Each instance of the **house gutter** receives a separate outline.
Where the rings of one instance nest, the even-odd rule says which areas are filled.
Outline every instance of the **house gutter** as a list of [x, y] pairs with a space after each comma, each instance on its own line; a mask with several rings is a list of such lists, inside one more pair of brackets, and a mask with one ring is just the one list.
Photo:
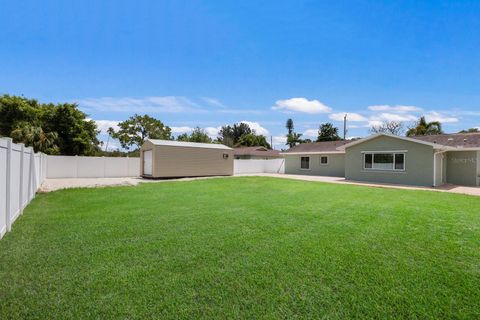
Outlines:
[[[440, 154], [447, 152], [447, 150], [444, 150], [440, 151], [434, 152], [433, 161], [433, 187], [437, 187], [436, 181], [437, 175], [436, 168], [437, 170], [436, 161], [436, 157], [439, 153]], [[443, 160], [442, 163], [443, 165]], [[442, 169], [443, 171], [443, 168]]]

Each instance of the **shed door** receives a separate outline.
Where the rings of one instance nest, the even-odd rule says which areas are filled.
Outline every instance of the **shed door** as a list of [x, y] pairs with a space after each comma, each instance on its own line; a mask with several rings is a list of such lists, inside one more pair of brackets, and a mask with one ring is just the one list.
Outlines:
[[152, 175], [152, 150], [148, 150], [143, 152], [143, 174], [146, 175]]

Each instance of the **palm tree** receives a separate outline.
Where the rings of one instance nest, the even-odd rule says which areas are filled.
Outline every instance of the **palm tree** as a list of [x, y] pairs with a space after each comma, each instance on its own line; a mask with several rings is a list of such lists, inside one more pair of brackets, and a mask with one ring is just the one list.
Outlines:
[[291, 135], [293, 133], [294, 127], [293, 121], [290, 117], [288, 120], [287, 118], [286, 127], [288, 131], [288, 134]]
[[406, 135], [409, 136], [430, 135], [443, 134], [442, 127], [441, 123], [439, 121], [427, 122], [424, 116], [422, 116], [416, 124], [415, 127], [413, 127], [408, 130]]
[[302, 142], [301, 138], [302, 134], [301, 134], [294, 132], [294, 124], [292, 119], [290, 117], [286, 122], [286, 127], [288, 131], [287, 136], [286, 134], [287, 140], [286, 146], [287, 145], [291, 148]]
[[32, 146], [36, 152], [40, 151], [49, 154], [54, 154], [58, 153], [58, 147], [56, 144], [59, 135], [55, 132], [44, 132], [42, 128], [38, 126], [34, 126], [26, 123], [24, 123], [11, 132], [12, 138], [17, 142], [23, 143], [27, 146]]
[[291, 148], [302, 142], [301, 138], [302, 134], [297, 133], [293, 132], [291, 134], [287, 134], [287, 141], [286, 145], [287, 145]]

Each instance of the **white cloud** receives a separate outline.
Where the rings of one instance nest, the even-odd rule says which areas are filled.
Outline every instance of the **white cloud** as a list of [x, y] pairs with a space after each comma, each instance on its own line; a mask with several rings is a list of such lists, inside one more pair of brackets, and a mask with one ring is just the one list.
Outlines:
[[425, 117], [428, 122], [437, 121], [441, 122], [442, 123], [454, 123], [459, 121], [459, 119], [455, 117], [450, 116], [436, 112], [433, 111], [425, 115]]
[[83, 108], [106, 112], [137, 112], [141, 113], [152, 112], [177, 113], [188, 112], [202, 113], [207, 111], [201, 108], [198, 104], [185, 97], [175, 96], [153, 96], [151, 97], [136, 98], [128, 97], [107, 97], [82, 99], [75, 101]]
[[338, 121], [344, 121], [344, 118], [345, 114], [347, 114], [347, 121], [356, 122], [367, 121], [367, 118], [357, 113], [334, 113], [335, 114], [330, 114], [329, 117], [331, 120]]
[[367, 127], [377, 127], [382, 125], [384, 121], [378, 120], [369, 120], [368, 123]]
[[286, 144], [287, 140], [286, 136], [273, 136], [272, 141], [273, 139], [273, 145], [280, 145], [284, 146]]
[[308, 137], [317, 137], [318, 135], [318, 129], [309, 129], [305, 131], [304, 130], [303, 136]]
[[209, 104], [213, 106], [214, 106], [222, 108], [227, 108], [221, 101], [215, 98], [207, 97], [200, 98]]
[[410, 114], [405, 114], [385, 113], [380, 113], [380, 114], [370, 117], [369, 121], [376, 121], [374, 120], [381, 121], [395, 121], [399, 122], [410, 121], [415, 121], [419, 118], [415, 116]]
[[391, 106], [393, 105], [373, 105], [368, 107], [369, 110], [374, 111], [387, 111], [403, 113], [404, 112], [412, 112], [421, 111], [424, 109], [415, 106], [397, 105]]
[[240, 123], [242, 123], [247, 124], [250, 128], [256, 132], [256, 134], [261, 135], [267, 136], [269, 135], [269, 131], [265, 128], [261, 126], [258, 122], [244, 121], [240, 121]]
[[110, 138], [111, 139], [103, 140], [102, 139], [103, 144], [100, 148], [103, 150], [109, 151], [124, 150], [119, 142]]
[[372, 116], [368, 119], [368, 124], [366, 127], [380, 126], [381, 125], [385, 122], [389, 122], [393, 121], [398, 122], [406, 122], [415, 121], [419, 118], [415, 116], [410, 114], [406, 114], [402, 113], [403, 114], [389, 113], [380, 113], [380, 114]]
[[180, 134], [192, 132], [195, 129], [187, 126], [181, 126], [179, 127], [171, 127], [171, 132], [174, 134]]
[[207, 133], [208, 136], [213, 139], [217, 138], [219, 132], [221, 128], [221, 126], [217, 127], [207, 127], [204, 129]]
[[118, 130], [118, 123], [121, 121], [113, 120], [94, 120], [96, 123], [97, 127], [103, 134], [107, 134], [107, 130], [111, 127], [115, 130]]
[[250, 114], [248, 115], [255, 114], [265, 114], [266, 112], [262, 110], [252, 109], [219, 109], [215, 111], [219, 113], [230, 114]]
[[272, 107], [273, 110], [278, 110], [298, 112], [302, 112], [311, 114], [324, 113], [329, 113], [332, 109], [324, 104], [317, 100], [309, 100], [305, 98], [290, 98], [292, 99], [280, 100], [276, 101], [275, 106]]

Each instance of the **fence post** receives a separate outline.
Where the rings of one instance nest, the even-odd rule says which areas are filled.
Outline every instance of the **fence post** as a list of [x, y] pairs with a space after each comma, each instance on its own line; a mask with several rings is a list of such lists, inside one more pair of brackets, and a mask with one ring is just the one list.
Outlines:
[[38, 185], [36, 175], [35, 158], [35, 154], [33, 148], [31, 148], [30, 161], [30, 172], [31, 174], [30, 179], [32, 180], [31, 184], [32, 188], [32, 195], [31, 200], [34, 197], [37, 190]]
[[24, 182], [23, 184], [24, 178], [24, 163], [25, 145], [22, 143], [20, 143], [21, 150], [20, 153], [20, 172], [19, 191], [19, 206], [20, 214], [23, 214], [23, 209], [24, 201], [23, 196]]
[[10, 138], [6, 138], [7, 143], [7, 147], [6, 170], [6, 199], [5, 203], [6, 209], [6, 230], [7, 232], [11, 231], [11, 218], [10, 220], [11, 212], [11, 175], [12, 167], [11, 169], [12, 155], [12, 139]]
[[76, 174], [75, 178], [79, 178], [79, 173], [78, 175], [79, 171], [79, 162], [78, 155], [75, 155], [76, 165]]

